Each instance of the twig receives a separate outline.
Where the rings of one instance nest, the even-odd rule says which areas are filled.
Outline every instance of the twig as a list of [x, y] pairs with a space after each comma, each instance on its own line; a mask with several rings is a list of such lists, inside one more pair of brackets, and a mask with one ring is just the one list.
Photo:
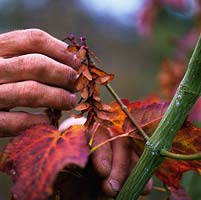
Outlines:
[[107, 143], [117, 139], [119, 138], [126, 137], [130, 136], [130, 132], [128, 133], [122, 134], [111, 138], [106, 140], [103, 142], [95, 146], [90, 150], [90, 154], [91, 154], [97, 150], [99, 148]]
[[191, 155], [178, 154], [170, 152], [164, 149], [163, 148], [160, 152], [161, 155], [166, 157], [178, 160], [184, 160], [188, 161], [195, 160], [201, 160], [201, 153], [189, 154]]
[[138, 130], [147, 142], [149, 139], [149, 137], [139, 125], [136, 120], [135, 120], [131, 114], [128, 110], [127, 106], [125, 105], [124, 104], [119, 97], [110, 84], [107, 84], [105, 85], [108, 90], [118, 103], [120, 106], [123, 112], [125, 113], [132, 123]]
[[162, 192], [166, 192], [168, 191], [164, 188], [156, 186], [152, 186], [154, 187], [151, 189]]

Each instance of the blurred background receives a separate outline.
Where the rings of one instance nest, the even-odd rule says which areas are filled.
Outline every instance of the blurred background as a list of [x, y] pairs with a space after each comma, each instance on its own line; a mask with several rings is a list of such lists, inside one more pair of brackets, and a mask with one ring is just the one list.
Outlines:
[[[162, 66], [170, 62], [173, 64], [181, 63], [185, 66], [200, 31], [200, 0], [100, 0], [56, 0], [0, 0], [0, 33], [11, 31], [16, 29], [39, 28], [46, 31], [56, 37], [62, 39], [72, 33], [78, 37], [85, 36], [91, 49], [101, 60], [99, 67], [109, 73], [115, 74], [115, 78], [112, 85], [120, 97], [125, 97], [131, 100], [138, 100], [157, 93], [160, 88], [158, 74]], [[183, 179], [184, 186], [193, 200], [197, 200], [201, 199], [201, 195], [199, 187], [200, 179], [195, 173], [188, 172]], [[0, 200], [9, 200], [9, 189], [11, 182], [7, 176], [1, 173], [0, 182]], [[151, 195], [146, 199], [165, 199], [162, 192], [153, 191]], [[107, 101], [111, 100], [109, 93], [103, 89], [103, 98]], [[167, 97], [161, 92], [159, 95]], [[160, 183], [156, 180], [156, 185]], [[193, 188], [188, 186], [193, 184]]]

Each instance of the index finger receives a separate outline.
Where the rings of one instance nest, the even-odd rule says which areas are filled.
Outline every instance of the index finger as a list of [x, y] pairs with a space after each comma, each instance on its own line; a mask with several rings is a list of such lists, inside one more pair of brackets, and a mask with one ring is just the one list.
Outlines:
[[19, 30], [10, 32], [3, 34], [0, 35], [0, 57], [2, 57], [6, 58], [21, 55], [32, 53], [39, 53], [45, 55], [65, 64], [77, 69], [80, 63], [80, 60], [72, 53], [67, 50], [68, 45], [64, 42], [39, 29], [27, 29], [25, 30]]

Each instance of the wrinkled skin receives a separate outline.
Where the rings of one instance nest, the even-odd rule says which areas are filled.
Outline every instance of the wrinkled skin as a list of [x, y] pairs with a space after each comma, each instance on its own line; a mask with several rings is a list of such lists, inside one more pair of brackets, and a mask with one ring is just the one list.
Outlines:
[[[19, 132], [36, 124], [45, 123], [51, 123], [46, 114], [41, 113], [37, 114], [30, 113], [9, 111], [11, 109], [17, 107], [28, 107], [35, 108], [42, 107], [53, 108], [61, 110], [69, 110], [75, 106], [76, 102], [76, 97], [74, 93], [74, 84], [77, 75], [76, 70], [80, 63], [73, 54], [68, 52], [66, 48], [67, 44], [55, 38], [42, 30], [36, 29], [29, 29], [0, 34], [0, 122], [0, 137], [15, 136]], [[102, 181], [102, 188], [106, 196], [114, 197], [121, 188], [126, 178], [138, 159], [131, 147], [131, 141], [127, 138], [122, 138], [107, 144], [95, 152], [92, 156], [92, 162], [97, 175]], [[106, 129], [99, 129], [100, 134], [96, 134], [93, 146], [111, 137]], [[151, 190], [152, 184], [151, 180], [146, 187], [144, 192], [146, 193]]]
[[74, 88], [74, 84], [76, 77], [76, 72], [74, 69], [78, 64], [71, 54], [66, 50], [67, 45], [63, 42], [38, 29], [27, 29], [29, 30], [15, 31], [0, 35], [0, 111], [0, 136], [9, 136], [15, 134], [21, 130], [29, 127], [34, 124], [43, 123], [49, 123], [49, 120], [47, 116], [43, 114], [38, 115], [21, 112], [5, 112], [9, 109], [17, 107], [29, 107], [33, 108], [42, 107], [49, 107], [61, 110], [68, 110], [74, 107], [76, 100], [75, 94], [73, 94]]
[[[109, 196], [113, 197], [117, 195], [123, 185], [124, 182], [133, 168], [137, 162], [138, 161], [138, 157], [137, 155], [132, 148], [132, 140], [129, 138], [122, 138], [113, 141], [101, 147], [101, 148], [94, 152], [92, 159], [93, 165], [97, 173], [103, 178], [102, 187], [106, 194]], [[101, 126], [95, 136], [93, 145], [95, 146], [96, 145], [110, 138], [110, 135], [108, 130], [102, 127]], [[152, 181], [151, 179], [144, 189], [143, 194], [146, 194], [151, 190], [152, 186]]]
[[[91, 169], [86, 171], [83, 176], [87, 175], [87, 181], [81, 178], [81, 179], [77, 178], [77, 183], [81, 185], [80, 187], [76, 187], [75, 194], [77, 194], [78, 188], [86, 191], [90, 190], [94, 192], [95, 190], [95, 194], [89, 193], [90, 195], [94, 195], [98, 194], [104, 199], [106, 194], [107, 197], [114, 197], [117, 195], [124, 183], [129, 174], [139, 159], [137, 155], [132, 147], [132, 140], [129, 138], [123, 138], [112, 141], [114, 142], [105, 144], [93, 153], [89, 164], [86, 168], [90, 168], [90, 164], [93, 163], [93, 168], [96, 173], [96, 176], [100, 177], [101, 182], [96, 182], [98, 181], [93, 179], [94, 175]], [[105, 128], [100, 126], [97, 130], [94, 139], [92, 146], [95, 146], [110, 138], [116, 135], [110, 135], [109, 131]], [[69, 118], [62, 123], [59, 128], [61, 132], [69, 127], [74, 124], [83, 124], [86, 119], [82, 118], [74, 119], [76, 118]], [[142, 195], [147, 195], [151, 190], [153, 185], [153, 181], [151, 178], [145, 187]], [[95, 197], [90, 198], [89, 195], [87, 197], [83, 197], [83, 200], [87, 199], [95, 199]], [[97, 189], [101, 184], [103, 193]], [[73, 184], [67, 181], [68, 187]], [[72, 178], [72, 174], [68, 175]], [[91, 136], [89, 133], [89, 140]]]

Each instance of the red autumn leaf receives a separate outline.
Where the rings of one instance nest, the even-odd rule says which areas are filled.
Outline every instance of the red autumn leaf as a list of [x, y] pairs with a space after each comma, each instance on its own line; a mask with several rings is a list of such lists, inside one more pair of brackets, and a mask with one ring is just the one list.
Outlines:
[[[155, 124], [157, 125], [161, 119], [167, 108], [169, 104], [165, 102], [159, 103], [152, 103], [150, 104], [145, 102], [139, 103], [141, 102], [136, 102], [136, 104], [133, 104], [133, 106], [131, 110], [130, 111], [133, 116], [140, 126], [147, 129], [147, 134], [152, 134], [152, 130], [153, 130], [152, 126], [154, 125], [154, 129], [155, 127], [156, 129]], [[127, 118], [124, 124], [124, 130], [125, 132], [129, 132], [135, 129], [131, 123]], [[148, 125], [148, 129], [147, 127]]]
[[[148, 101], [144, 101], [140, 102], [134, 102], [127, 105], [131, 113], [140, 126], [142, 127], [149, 136], [152, 135], [165, 112], [168, 106], [168, 103], [150, 103], [150, 105]], [[201, 174], [201, 161], [179, 161], [170, 159], [166, 159], [161, 165], [156, 172], [156, 176], [160, 178], [166, 184], [175, 188], [178, 188], [183, 173], [190, 170], [195, 170]], [[185, 154], [190, 154], [194, 153], [201, 152], [201, 148], [199, 142], [201, 139], [201, 129], [196, 128], [189, 122], [185, 122], [182, 128], [178, 132], [173, 144], [172, 152], [176, 153]], [[134, 139], [134, 147], [136, 151], [140, 156], [144, 148], [144, 143], [143, 139], [138, 133], [131, 123], [130, 120], [126, 119], [123, 126], [124, 134], [129, 132], [134, 131], [133, 135]], [[116, 125], [117, 127], [122, 125], [122, 119], [124, 122], [125, 115], [118, 115], [122, 117], [120, 121]], [[118, 133], [122, 133], [120, 130]], [[115, 128], [115, 126], [111, 127]], [[114, 130], [119, 130], [119, 129]]]
[[169, 198], [168, 196], [167, 200], [190, 200], [190, 199], [186, 192], [184, 188], [180, 187], [179, 189], [171, 188], [170, 187], [170, 192], [169, 190], [170, 193]]
[[76, 125], [71, 127], [62, 134], [53, 127], [48, 125], [38, 125], [24, 131], [7, 145], [3, 153], [1, 161], [0, 169], [12, 176], [14, 184], [12, 188], [12, 193], [15, 200], [41, 200], [46, 199], [52, 192], [52, 186], [60, 170], [67, 166], [69, 167], [73, 165], [84, 168], [88, 159], [89, 151], [85, 135], [85, 127]]
[[[123, 126], [126, 116], [117, 102], [111, 102], [113, 103], [109, 104], [110, 108], [109, 112], [100, 113], [100, 117], [102, 117], [106, 119], [109, 118], [113, 125], [114, 126], [108, 128], [111, 130], [112, 130], [117, 133], [121, 134], [125, 131], [125, 132], [129, 132], [130, 130], [124, 130], [123, 132]], [[133, 108], [137, 108], [139, 109], [146, 105], [148, 105], [152, 103], [155, 103], [159, 101], [155, 96], [151, 96], [150, 98], [145, 99], [141, 101], [131, 102], [127, 99], [121, 99], [124, 104], [124, 106], [125, 104], [130, 112], [131, 112]], [[132, 129], [133, 129], [133, 125], [130, 124]], [[108, 114], [109, 115], [105, 117], [106, 114]], [[129, 121], [128, 119], [128, 123], [130, 123]]]
[[[165, 162], [161, 164], [160, 168], [157, 170], [156, 175], [164, 182], [176, 188], [178, 188], [181, 178], [183, 173], [190, 170], [194, 170], [201, 174], [201, 162], [200, 160], [188, 161], [179, 161], [171, 159], [166, 159], [166, 161]], [[183, 126], [178, 132], [176, 138], [174, 139], [173, 146], [171, 151], [175, 153], [184, 154], [192, 154], [196, 153], [201, 152], [201, 148], [200, 144], [201, 138], [201, 129], [194, 126], [189, 122], [186, 122]]]

